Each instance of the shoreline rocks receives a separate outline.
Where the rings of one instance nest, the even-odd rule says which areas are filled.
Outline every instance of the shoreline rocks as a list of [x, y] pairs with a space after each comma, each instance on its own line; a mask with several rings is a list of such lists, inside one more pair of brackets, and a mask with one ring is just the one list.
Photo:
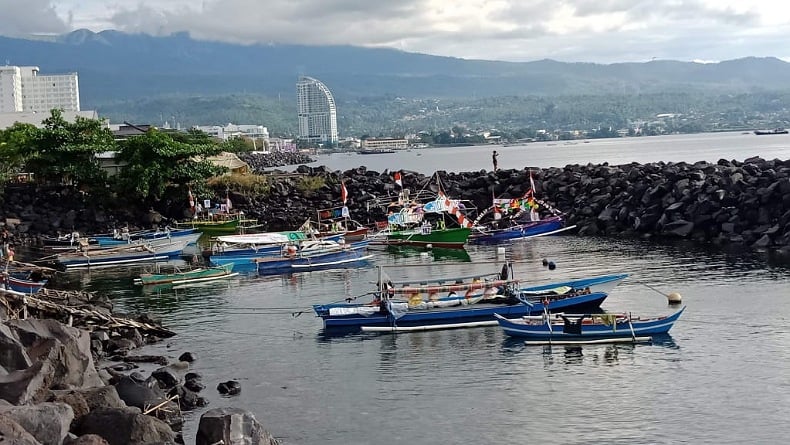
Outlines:
[[[96, 318], [69, 316], [69, 324], [77, 324], [82, 327], [69, 326], [54, 318], [15, 318], [21, 314], [36, 316], [57, 316], [57, 312], [39, 296], [27, 296], [20, 301], [15, 295], [0, 289], [0, 306], [8, 308], [9, 312], [0, 312], [0, 393], [0, 437], [15, 443], [55, 445], [75, 443], [120, 445], [158, 443], [167, 444], [184, 443], [180, 433], [184, 421], [183, 412], [206, 406], [208, 401], [197, 394], [205, 388], [199, 374], [190, 370], [190, 363], [198, 359], [196, 354], [184, 351], [179, 357], [190, 361], [170, 361], [166, 357], [146, 355], [130, 355], [130, 351], [161, 339], [157, 334], [169, 333], [147, 317], [138, 317], [137, 321], [114, 314], [110, 322], [102, 323], [104, 314]], [[234, 422], [214, 423], [203, 429], [211, 437], [228, 437], [243, 441], [225, 443], [277, 443], [260, 441], [271, 437], [249, 412], [243, 429], [249, 436], [239, 436]], [[80, 297], [90, 297], [89, 293], [60, 291], [58, 299], [77, 300], [72, 303], [86, 312], [95, 312], [89, 302]], [[145, 376], [136, 363], [160, 365]], [[19, 304], [28, 305], [22, 310], [18, 309]], [[122, 348], [112, 346], [122, 343]]]

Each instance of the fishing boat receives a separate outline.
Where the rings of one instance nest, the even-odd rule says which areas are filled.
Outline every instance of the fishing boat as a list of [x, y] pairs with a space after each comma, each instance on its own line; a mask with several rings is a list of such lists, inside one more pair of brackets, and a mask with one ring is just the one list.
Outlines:
[[338, 236], [342, 236], [346, 242], [364, 240], [367, 236], [369, 229], [355, 220], [351, 219], [348, 212], [348, 207], [344, 206], [323, 209], [317, 210], [317, 227], [308, 219], [299, 230], [314, 234], [318, 237], [323, 238]]
[[653, 336], [667, 334], [685, 309], [685, 307], [668, 316], [650, 317], [635, 317], [628, 313], [617, 314], [561, 313], [550, 314], [546, 313], [538, 316], [528, 316], [512, 319], [496, 315], [497, 322], [507, 335], [529, 339], [529, 344], [582, 344], [586, 342], [604, 342], [610, 340], [624, 339], [636, 342], [647, 341]]
[[233, 266], [232, 262], [221, 266], [202, 268], [198, 268], [187, 270], [179, 270], [177, 269], [170, 273], [145, 273], [134, 279], [133, 283], [136, 285], [150, 285], [171, 284], [176, 285], [189, 283], [204, 282], [212, 281], [229, 278], [239, 274], [232, 272]]
[[203, 233], [214, 235], [225, 234], [230, 234], [252, 229], [259, 227], [257, 220], [246, 218], [243, 212], [236, 212], [232, 213], [222, 212], [215, 212], [200, 216], [189, 220], [177, 222], [176, 225], [179, 228], [193, 228]]
[[58, 265], [67, 269], [129, 264], [166, 259], [180, 255], [187, 245], [195, 243], [201, 234], [197, 232], [193, 234], [171, 238], [164, 238], [153, 240], [144, 240], [119, 246], [102, 248], [94, 248], [88, 245], [83, 245], [77, 250], [60, 252], [54, 256], [54, 262]]
[[490, 226], [476, 227], [471, 234], [469, 240], [471, 243], [484, 244], [489, 244], [516, 239], [521, 239], [552, 235], [575, 229], [576, 225], [566, 226], [564, 219], [560, 216], [553, 216], [548, 218], [540, 220], [523, 222], [504, 227]]
[[[126, 228], [119, 230], [114, 230], [112, 235], [97, 235], [89, 237], [89, 242], [93, 241], [101, 247], [116, 246], [127, 244], [137, 241], [145, 241], [158, 240], [166, 238], [172, 238], [197, 234], [200, 236], [196, 228], [171, 229], [168, 225], [164, 230], [148, 230], [131, 233]], [[198, 239], [193, 237], [195, 241]]]
[[[380, 285], [371, 302], [361, 303], [350, 301], [313, 305], [314, 312], [322, 319], [326, 333], [344, 333], [364, 331], [379, 332], [397, 332], [497, 325], [494, 313], [509, 318], [542, 313], [544, 308], [550, 312], [592, 310], [598, 308], [608, 295], [602, 290], [608, 290], [626, 278], [627, 274], [610, 275], [523, 287], [518, 280], [508, 278], [511, 274], [504, 267], [501, 272], [471, 276], [424, 279], [407, 282], [394, 282], [386, 278], [386, 273], [380, 268]], [[431, 306], [429, 302], [456, 301], [456, 305]]]
[[[531, 169], [529, 175], [530, 188], [519, 198], [495, 198], [492, 202], [492, 206], [480, 213], [473, 223], [474, 230], [470, 236], [470, 242], [481, 244], [492, 244], [512, 240], [559, 234], [576, 228], [575, 225], [567, 225], [562, 213], [543, 200], [537, 199]], [[541, 217], [541, 211], [548, 212], [549, 216]]]
[[782, 128], [774, 128], [776, 129], [764, 130], [755, 130], [754, 133], [756, 135], [774, 135], [783, 134], [787, 134], [790, 132], [786, 129]]
[[28, 295], [37, 293], [47, 284], [48, 280], [44, 279], [38, 280], [31, 279], [30, 274], [2, 273], [0, 276], [0, 288]]
[[283, 247], [283, 252], [281, 256], [268, 256], [253, 258], [252, 261], [255, 265], [259, 274], [278, 274], [299, 271], [309, 271], [336, 268], [340, 268], [363, 263], [373, 257], [365, 252], [369, 242], [365, 240], [347, 244], [324, 240], [308, 240], [295, 244], [289, 244]]
[[406, 246], [429, 247], [462, 249], [466, 243], [471, 233], [471, 229], [466, 227], [442, 228], [444, 227], [435, 228], [431, 224], [426, 222], [417, 227], [402, 229], [395, 229], [389, 228], [379, 232], [371, 239], [373, 243], [390, 246]]
[[[387, 210], [387, 220], [378, 222], [377, 226], [382, 230], [370, 236], [371, 243], [375, 245], [453, 248], [462, 248], [466, 243], [471, 232], [472, 221], [469, 215], [477, 210], [470, 202], [449, 198], [443, 190], [438, 174], [434, 174], [422, 190], [412, 196], [409, 190], [402, 188], [396, 199], [390, 196], [377, 200], [372, 204]], [[432, 181], [436, 183], [436, 193], [427, 188]], [[400, 173], [396, 173], [396, 182], [401, 183]]]

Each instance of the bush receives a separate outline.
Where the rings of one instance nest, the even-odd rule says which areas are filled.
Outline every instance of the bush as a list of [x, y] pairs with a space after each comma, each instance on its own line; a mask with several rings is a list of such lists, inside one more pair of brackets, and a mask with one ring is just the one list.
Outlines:
[[303, 196], [308, 197], [312, 197], [318, 190], [326, 185], [326, 182], [324, 178], [317, 176], [303, 176], [298, 178], [296, 182], [295, 187]]
[[210, 178], [207, 182], [207, 185], [215, 189], [219, 188], [231, 190], [242, 194], [267, 195], [271, 189], [271, 185], [267, 177], [253, 174], [233, 174]]

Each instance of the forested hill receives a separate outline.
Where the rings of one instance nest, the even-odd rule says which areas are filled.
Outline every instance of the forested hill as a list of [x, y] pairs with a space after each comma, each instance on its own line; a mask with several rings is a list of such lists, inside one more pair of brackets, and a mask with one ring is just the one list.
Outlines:
[[549, 96], [591, 94], [621, 94], [692, 91], [741, 93], [753, 90], [790, 90], [790, 64], [774, 58], [748, 58], [709, 64], [659, 60], [643, 63], [596, 64], [588, 63], [566, 63], [549, 60], [518, 63], [461, 59], [403, 52], [398, 50], [344, 46], [242, 45], [194, 40], [184, 33], [162, 37], [107, 31], [97, 33], [81, 30], [53, 38], [23, 39], [0, 37], [0, 60], [9, 64], [40, 66], [42, 73], [79, 72], [83, 106], [94, 109], [115, 99], [142, 98], [167, 94], [210, 94], [245, 93], [293, 97], [297, 76], [308, 75], [318, 78], [328, 85], [335, 95], [345, 97], [381, 96], [458, 98], [527, 95]]

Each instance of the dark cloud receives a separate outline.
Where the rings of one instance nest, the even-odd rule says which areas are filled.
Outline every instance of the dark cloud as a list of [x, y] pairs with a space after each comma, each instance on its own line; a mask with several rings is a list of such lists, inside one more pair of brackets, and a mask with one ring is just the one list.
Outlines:
[[[784, 44], [789, 18], [790, 7], [770, 8], [768, 0], [760, 0], [747, 7], [733, 0], [452, 0], [404, 0], [386, 1], [364, 0], [171, 0], [137, 0], [127, 3], [102, 0], [30, 0], [1, 0], [0, 33], [63, 32], [91, 21], [93, 30], [112, 29], [161, 35], [187, 31], [195, 38], [241, 43], [343, 44], [392, 47], [409, 51], [458, 57], [523, 61], [548, 58], [570, 61], [608, 62], [646, 60], [654, 58], [723, 60], [750, 55], [790, 56]], [[55, 11], [51, 3], [60, 5]]]

